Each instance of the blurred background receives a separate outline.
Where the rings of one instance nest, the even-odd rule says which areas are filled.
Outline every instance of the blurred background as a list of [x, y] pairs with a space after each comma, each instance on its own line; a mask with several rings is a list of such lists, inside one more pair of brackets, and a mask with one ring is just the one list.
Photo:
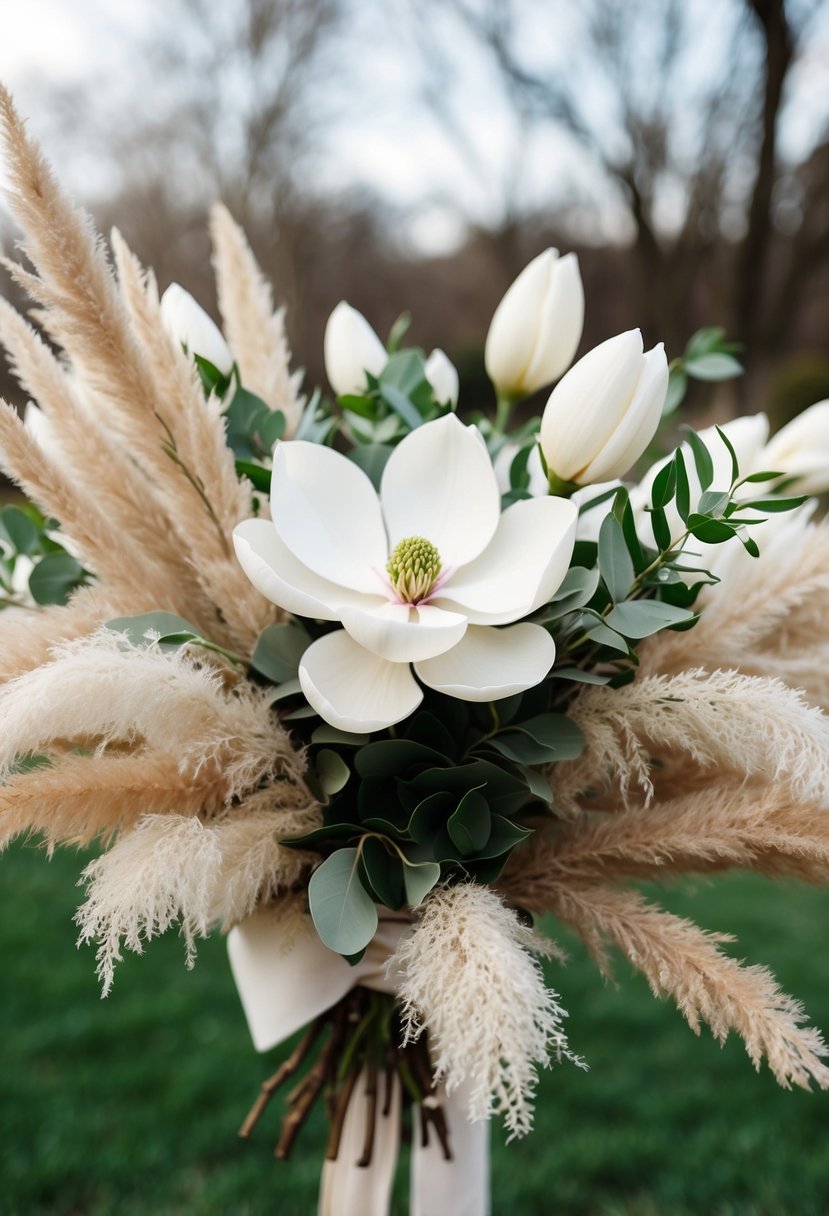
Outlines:
[[295, 356], [311, 382], [322, 382], [321, 335], [328, 312], [345, 297], [383, 334], [404, 308], [413, 312], [412, 341], [443, 348], [462, 370], [466, 404], [487, 404], [481, 348], [490, 316], [505, 288], [531, 256], [549, 244], [579, 253], [588, 298], [583, 350], [623, 329], [641, 325], [648, 345], [663, 339], [672, 358], [700, 325], [721, 325], [745, 346], [746, 373], [719, 411], [770, 410], [778, 423], [829, 392], [829, 3], [821, 0], [457, 0], [137, 0], [126, 6], [110, 0], [1, 0], [0, 71], [57, 169], [106, 232], [115, 223], [164, 285], [176, 279], [215, 309], [204, 213], [220, 197], [243, 225], [287, 312]]
[[[115, 223], [161, 282], [180, 281], [216, 315], [205, 216], [216, 197], [228, 203], [287, 308], [295, 359], [312, 383], [323, 382], [321, 333], [330, 310], [345, 297], [384, 334], [404, 308], [413, 312], [412, 341], [445, 349], [462, 371], [462, 405], [487, 405], [491, 391], [483, 375], [483, 339], [500, 295], [529, 258], [549, 244], [579, 253], [588, 301], [582, 350], [632, 325], [677, 356], [695, 328], [719, 324], [745, 345], [746, 376], [721, 387], [695, 385], [688, 408], [730, 413], [768, 409], [776, 426], [829, 392], [829, 3], [822, 0], [245, 0], [0, 0], [0, 73], [62, 177], [105, 232]], [[270, 1162], [276, 1111], [251, 1146], [233, 1136], [272, 1060], [253, 1055], [219, 939], [208, 942], [191, 974], [175, 938], [152, 944], [145, 959], [127, 961], [108, 1002], [100, 1004], [91, 951], [74, 952], [75, 881], [85, 859], [63, 851], [47, 866], [32, 846], [14, 846], [0, 864], [0, 1215], [300, 1216], [312, 1210], [324, 1132], [314, 1124], [290, 1168]], [[535, 1135], [507, 1149], [496, 1130], [494, 1216], [824, 1216], [829, 1209], [829, 1096], [779, 1092], [767, 1070], [755, 1075], [740, 1045], [697, 1041], [680, 1018], [620, 966], [621, 989], [605, 987], [579, 945], [567, 939], [573, 962], [549, 976], [571, 1014], [570, 1041], [592, 1066], [588, 1075], [561, 1068], [544, 1075]], [[785, 989], [802, 996], [815, 1022], [829, 1032], [829, 981], [824, 952], [829, 893], [739, 877], [655, 896], [712, 929], [737, 931], [736, 955], [772, 965]], [[15, 232], [0, 215], [0, 241], [11, 253]], [[2, 372], [0, 394], [21, 400]]]

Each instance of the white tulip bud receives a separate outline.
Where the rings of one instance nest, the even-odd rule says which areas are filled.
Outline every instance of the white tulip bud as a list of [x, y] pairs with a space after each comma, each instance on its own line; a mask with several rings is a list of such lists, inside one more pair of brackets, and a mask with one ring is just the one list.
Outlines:
[[792, 494], [820, 494], [829, 490], [829, 398], [811, 406], [775, 434], [755, 462], [757, 469], [778, 471], [789, 477], [796, 477], [797, 481], [792, 487]]
[[557, 250], [549, 248], [531, 261], [508, 289], [495, 311], [486, 340], [485, 361], [487, 373], [501, 396], [515, 398], [526, 396], [560, 377], [573, 359], [582, 334], [584, 311], [584, 294], [576, 254], [569, 254], [560, 259]]
[[450, 403], [453, 408], [457, 405], [459, 390], [459, 377], [456, 368], [441, 349], [437, 348], [431, 352], [425, 364], [425, 375], [432, 388], [436, 401], [442, 404]]
[[379, 377], [388, 360], [388, 354], [380, 339], [363, 315], [342, 300], [329, 316], [324, 337], [324, 362], [329, 382], [338, 396], [364, 394], [367, 385], [366, 372]]
[[645, 354], [639, 329], [613, 337], [587, 353], [563, 378], [550, 395], [542, 417], [540, 443], [548, 468], [560, 481], [584, 485], [607, 481], [622, 476], [641, 455], [656, 432], [661, 416], [668, 386], [668, 367], [662, 343]]
[[160, 301], [161, 317], [167, 331], [192, 355], [197, 355], [211, 363], [225, 376], [230, 376], [234, 361], [233, 356], [219, 328], [189, 292], [176, 283], [172, 283], [163, 294]]

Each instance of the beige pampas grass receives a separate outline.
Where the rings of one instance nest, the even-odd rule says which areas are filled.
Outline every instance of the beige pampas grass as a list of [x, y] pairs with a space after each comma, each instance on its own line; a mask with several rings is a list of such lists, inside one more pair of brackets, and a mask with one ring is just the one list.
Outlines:
[[0, 787], [0, 850], [21, 833], [40, 834], [51, 850], [56, 844], [86, 845], [99, 836], [107, 843], [117, 830], [132, 827], [143, 815], [165, 813], [189, 814], [214, 811], [222, 804], [224, 790], [214, 774], [203, 773], [198, 780], [181, 771], [176, 757], [150, 748], [123, 755], [61, 755], [43, 766], [9, 776]]
[[775, 679], [747, 677], [731, 671], [708, 671], [698, 668], [667, 676], [649, 675], [611, 693], [604, 687], [589, 687], [576, 698], [569, 712], [585, 734], [587, 744], [580, 758], [554, 766], [549, 776], [561, 811], [578, 814], [580, 794], [603, 784], [617, 790], [620, 801], [625, 804], [637, 789], [648, 799], [653, 795], [652, 770], [655, 758], [685, 755], [698, 766], [724, 773], [784, 783], [796, 797], [825, 804], [829, 798], [829, 720], [816, 708], [809, 706], [801, 694]]
[[286, 417], [286, 437], [293, 436], [300, 419], [305, 399], [299, 393], [300, 377], [290, 372], [290, 356], [285, 329], [284, 308], [274, 310], [271, 288], [258, 267], [244, 234], [225, 207], [217, 203], [212, 210], [210, 224], [214, 250], [213, 257], [219, 300], [226, 337], [238, 363], [244, 385], [264, 400], [272, 409], [281, 411]]
[[491, 889], [472, 883], [437, 888], [424, 902], [411, 933], [404, 935], [388, 966], [388, 975], [399, 976], [396, 990], [403, 1003], [406, 1039], [415, 1041], [427, 1026], [436, 1080], [444, 1079], [449, 1094], [466, 1080], [471, 1086], [470, 1117], [476, 1121], [500, 1113], [512, 1137], [524, 1135], [532, 1127], [532, 1102], [538, 1065], [547, 1066], [550, 1055], [581, 1063], [570, 1051], [561, 1023], [566, 1014], [554, 993], [547, 989], [535, 953], [546, 952], [544, 944]]
[[699, 1033], [701, 1021], [708, 1024], [717, 1041], [724, 1042], [732, 1029], [739, 1034], [756, 1069], [764, 1057], [779, 1084], [788, 1089], [793, 1084], [808, 1090], [813, 1079], [823, 1089], [829, 1088], [829, 1069], [822, 1061], [829, 1051], [818, 1030], [804, 1026], [805, 1016], [802, 1005], [781, 991], [770, 972], [762, 967], [747, 967], [722, 953], [719, 946], [731, 938], [707, 933], [692, 923], [647, 903], [637, 891], [619, 891], [596, 885], [561, 884], [548, 909], [576, 928], [605, 970], [608, 966], [607, 943], [612, 942], [645, 975], [655, 996], [671, 996], [695, 1033]]
[[0, 688], [0, 779], [7, 775], [19, 755], [76, 745], [103, 749], [116, 744], [133, 746], [140, 744], [175, 757], [180, 771], [196, 779], [206, 770], [220, 780], [226, 802], [255, 786], [267, 776], [279, 774], [300, 781], [302, 764], [270, 710], [266, 695], [244, 681], [226, 691], [222, 674], [184, 650], [168, 653], [156, 646], [134, 647], [121, 635], [104, 629], [91, 637], [60, 647], [51, 661]]
[[829, 880], [829, 812], [821, 806], [800, 803], [775, 786], [761, 783], [728, 784], [716, 778], [701, 788], [667, 800], [614, 813], [587, 816], [541, 830], [513, 854], [497, 887], [514, 903], [545, 909], [560, 883], [628, 879], [667, 879], [682, 874], [722, 872], [733, 868], [752, 869], [772, 877], [791, 877], [817, 883]]
[[80, 927], [79, 942], [98, 942], [98, 974], [106, 996], [112, 986], [115, 964], [122, 959], [121, 946], [141, 954], [144, 943], [179, 922], [185, 940], [188, 967], [194, 964], [197, 937], [205, 937], [217, 922], [226, 928], [253, 910], [262, 895], [275, 897], [298, 880], [310, 862], [307, 855], [280, 845], [277, 836], [294, 834], [311, 826], [314, 816], [308, 809], [286, 814], [266, 809], [261, 797], [252, 809], [241, 806], [215, 825], [204, 825], [199, 819], [170, 815], [147, 815], [105, 854], [88, 865], [82, 875], [88, 894], [75, 919]]

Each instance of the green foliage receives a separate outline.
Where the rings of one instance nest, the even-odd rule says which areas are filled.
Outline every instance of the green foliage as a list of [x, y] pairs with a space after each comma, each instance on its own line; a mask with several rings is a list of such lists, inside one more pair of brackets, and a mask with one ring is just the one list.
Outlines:
[[[339, 398], [347, 434], [355, 446], [352, 458], [366, 470], [375, 482], [392, 447], [409, 433], [427, 421], [443, 416], [451, 410], [445, 404], [437, 402], [426, 375], [424, 352], [415, 348], [400, 350], [392, 347], [392, 352], [379, 377], [367, 376], [367, 389], [364, 395], [346, 395]], [[355, 455], [364, 446], [375, 450], [370, 458]]]
[[681, 357], [673, 360], [670, 366], [668, 391], [662, 416], [672, 414], [680, 406], [686, 394], [689, 378], [707, 382], [719, 382], [740, 376], [744, 370], [735, 355], [741, 348], [739, 344], [726, 341], [724, 328], [718, 327], [708, 327], [699, 330], [690, 338]]
[[20, 574], [21, 567], [28, 572], [26, 587], [35, 603], [45, 605], [64, 605], [73, 592], [90, 581], [90, 574], [63, 547], [55, 537], [57, 525], [43, 516], [31, 503], [8, 505], [0, 509], [0, 610], [26, 601], [26, 594]]

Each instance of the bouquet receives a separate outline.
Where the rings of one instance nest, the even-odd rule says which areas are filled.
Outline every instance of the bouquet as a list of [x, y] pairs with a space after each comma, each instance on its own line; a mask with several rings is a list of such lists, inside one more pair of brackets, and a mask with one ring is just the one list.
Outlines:
[[[45, 339], [6, 303], [0, 304], [0, 339], [32, 404], [23, 423], [9, 406], [0, 410], [0, 462], [30, 501], [0, 511], [0, 842], [34, 832], [49, 845], [100, 842], [103, 851], [85, 867], [79, 938], [96, 943], [104, 993], [121, 953], [178, 924], [192, 964], [197, 939], [217, 927], [227, 932], [232, 965], [256, 1046], [264, 1051], [304, 1027], [303, 1039], [264, 1087], [241, 1131], [249, 1136], [275, 1090], [305, 1067], [288, 1101], [276, 1154], [285, 1157], [318, 1096], [332, 1115], [320, 1211], [384, 1213], [404, 1120], [415, 1130], [412, 1211], [486, 1211], [486, 1120], [498, 1114], [513, 1137], [530, 1131], [536, 1069], [558, 1058], [581, 1066], [538, 958], [561, 953], [534, 921], [549, 914], [577, 930], [605, 972], [614, 946], [698, 1029], [704, 1020], [719, 1040], [736, 1030], [756, 1067], [764, 1056], [780, 1085], [829, 1085], [823, 1039], [763, 967], [742, 965], [721, 949], [727, 940], [650, 904], [632, 882], [745, 868], [817, 882], [829, 874], [829, 682], [828, 678], [829, 534], [807, 495], [829, 488], [825, 401], [770, 439], [763, 414], [686, 435], [672, 455], [655, 455], [659, 425], [680, 403], [689, 377], [716, 381], [741, 370], [721, 330], [701, 330], [669, 365], [661, 345], [645, 352], [638, 330], [612, 337], [571, 365], [581, 337], [584, 303], [576, 258], [547, 250], [524, 269], [496, 310], [486, 342], [486, 367], [497, 392], [496, 416], [457, 417], [458, 375], [446, 355], [405, 346], [405, 320], [383, 344], [362, 315], [342, 302], [327, 322], [324, 362], [336, 399], [305, 393], [290, 360], [283, 318], [240, 230], [221, 206], [211, 216], [222, 331], [177, 284], [163, 293], [115, 231], [109, 257], [86, 217], [67, 200], [3, 91], [0, 100], [11, 204], [31, 267], [10, 266], [32, 299]], [[515, 404], [557, 380], [540, 417], [513, 424]], [[651, 467], [637, 483], [621, 480], [644, 455]]]

